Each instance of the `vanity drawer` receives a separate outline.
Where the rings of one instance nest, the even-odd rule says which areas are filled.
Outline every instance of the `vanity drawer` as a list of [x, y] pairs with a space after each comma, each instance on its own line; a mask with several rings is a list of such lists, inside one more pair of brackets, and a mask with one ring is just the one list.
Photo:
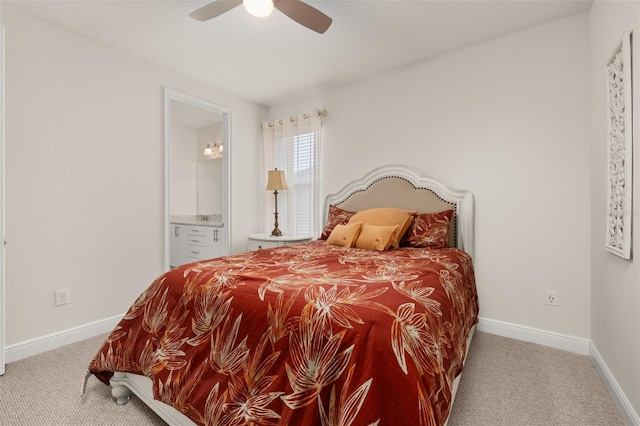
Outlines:
[[188, 235], [199, 235], [206, 236], [206, 229], [205, 227], [197, 226], [188, 226], [187, 231]]
[[189, 234], [187, 237], [187, 244], [190, 246], [197, 246], [206, 247], [206, 235], [193, 235]]
[[205, 247], [193, 246], [189, 246], [188, 245], [186, 254], [188, 258], [192, 258], [198, 260], [202, 260], [207, 258], [207, 251]]

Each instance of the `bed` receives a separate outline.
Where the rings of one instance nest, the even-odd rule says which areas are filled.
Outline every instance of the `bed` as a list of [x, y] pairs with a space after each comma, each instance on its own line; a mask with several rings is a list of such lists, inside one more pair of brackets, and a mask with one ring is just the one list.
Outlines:
[[[473, 268], [473, 198], [470, 192], [453, 189], [408, 167], [381, 166], [326, 198], [324, 211], [327, 225], [319, 240], [238, 254], [184, 265], [159, 276], [137, 299], [92, 360], [88, 371], [110, 386], [118, 404], [125, 404], [133, 392], [170, 425], [399, 425], [444, 425], [447, 420], [479, 311]], [[414, 218], [402, 240], [394, 228], [399, 247], [381, 251], [335, 245], [334, 236], [358, 225], [360, 238], [365, 234], [365, 223], [355, 219], [381, 207], [410, 211]], [[419, 219], [437, 218], [438, 244]], [[386, 232], [389, 227], [369, 226], [366, 232]], [[443, 228], [441, 212], [449, 215]]]

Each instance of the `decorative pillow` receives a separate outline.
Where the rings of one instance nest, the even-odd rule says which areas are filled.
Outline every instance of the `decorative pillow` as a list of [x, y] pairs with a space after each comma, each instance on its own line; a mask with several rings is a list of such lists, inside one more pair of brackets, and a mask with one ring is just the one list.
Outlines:
[[336, 245], [341, 246], [348, 248], [353, 247], [361, 231], [362, 222], [356, 222], [348, 225], [338, 224], [333, 229], [326, 242], [326, 244]]
[[357, 239], [355, 245], [357, 248], [382, 251], [390, 249], [392, 239], [399, 227], [399, 225], [389, 226], [380, 226], [363, 223], [361, 229], [360, 234]]
[[349, 220], [356, 212], [350, 212], [339, 208], [333, 205], [330, 205], [329, 208], [328, 216], [326, 225], [320, 237], [321, 240], [327, 240], [332, 231], [337, 224], [347, 224]]
[[361, 222], [364, 224], [369, 224], [379, 226], [398, 226], [391, 240], [390, 248], [398, 248], [401, 239], [413, 221], [414, 215], [418, 212], [405, 210], [394, 208], [377, 208], [373, 209], [363, 210], [356, 213], [349, 219], [349, 223], [354, 222]]
[[449, 226], [455, 210], [448, 210], [437, 213], [433, 213], [417, 214], [408, 230], [401, 241], [401, 246], [405, 247], [426, 248], [443, 248], [447, 246], [449, 234]]

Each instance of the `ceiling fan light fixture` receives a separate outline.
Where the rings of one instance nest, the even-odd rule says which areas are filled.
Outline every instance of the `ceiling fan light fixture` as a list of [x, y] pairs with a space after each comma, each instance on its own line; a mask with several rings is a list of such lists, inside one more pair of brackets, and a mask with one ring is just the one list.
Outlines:
[[243, 4], [245, 8], [248, 12], [254, 16], [259, 17], [265, 17], [271, 14], [273, 10], [274, 5], [272, 0], [243, 0]]
[[330, 26], [332, 22], [331, 18], [319, 10], [301, 0], [215, 0], [188, 14], [192, 17], [200, 21], [207, 21], [223, 14], [238, 6], [243, 3], [246, 10], [252, 15], [259, 17], [266, 17], [276, 8], [285, 15], [294, 21], [322, 35]]

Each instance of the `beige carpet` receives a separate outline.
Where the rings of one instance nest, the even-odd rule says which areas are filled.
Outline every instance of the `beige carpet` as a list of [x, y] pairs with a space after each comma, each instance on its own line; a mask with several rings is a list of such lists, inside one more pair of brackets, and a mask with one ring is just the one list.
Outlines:
[[138, 426], [155, 425], [162, 426], [167, 425], [134, 396], [126, 406], [118, 406], [110, 393], [110, 388], [91, 376], [85, 394], [81, 394], [82, 382], [89, 363], [101, 345], [105, 335], [83, 341], [15, 362], [6, 365], [5, 374], [0, 377], [0, 426], [35, 425], [41, 426], [50, 425], [70, 426], [74, 425], [93, 426]]
[[592, 363], [588, 357], [539, 345], [519, 341], [477, 331], [473, 339], [448, 426], [490, 425], [495, 426], [552, 426], [616, 426], [625, 424]]
[[[624, 424], [596, 371], [587, 357], [509, 339], [480, 332], [476, 332], [448, 426], [538, 426], [566, 425], [595, 426], [615, 426]], [[117, 406], [110, 394], [110, 388], [91, 376], [85, 395], [80, 393], [84, 372], [104, 337], [100, 336], [29, 358], [8, 364], [4, 376], [0, 376], [0, 425], [46, 425], [127, 426], [166, 425], [135, 397], [126, 406]]]

